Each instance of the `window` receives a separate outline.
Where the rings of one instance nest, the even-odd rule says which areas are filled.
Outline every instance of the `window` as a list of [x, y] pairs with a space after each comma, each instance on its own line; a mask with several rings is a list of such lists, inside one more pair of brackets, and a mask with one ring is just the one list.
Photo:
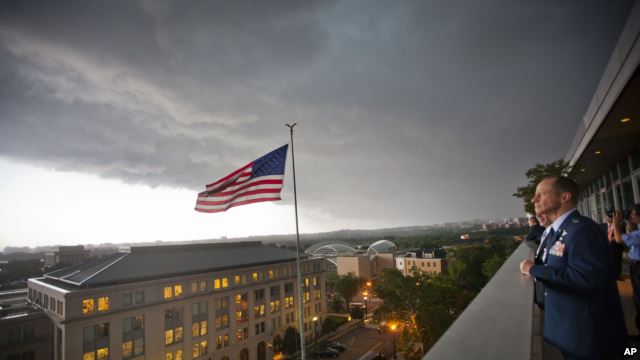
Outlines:
[[191, 293], [197, 293], [198, 291], [198, 282], [196, 281], [192, 281], [190, 284], [190, 289]]
[[234, 278], [234, 283], [237, 285], [242, 284], [246, 284], [247, 282], [247, 276], [246, 274], [243, 274], [239, 275], [235, 275]]
[[305, 277], [304, 284], [305, 287], [309, 287], [310, 282], [309, 277]]
[[255, 335], [260, 335], [260, 334], [265, 332], [266, 328], [265, 325], [265, 321], [258, 323], [255, 324]]
[[199, 291], [206, 291], [207, 285], [207, 284], [206, 280], [202, 280], [200, 281], [199, 282]]
[[229, 336], [228, 334], [224, 334], [216, 337], [216, 349], [221, 349], [229, 346]]
[[270, 288], [270, 299], [272, 300], [281, 298], [280, 297], [280, 286], [273, 286], [271, 287]]
[[164, 297], [165, 299], [169, 299], [173, 297], [172, 287], [170, 286], [166, 287], [164, 287]]
[[294, 298], [293, 296], [289, 296], [284, 298], [284, 308], [287, 309], [294, 306]]
[[235, 302], [236, 322], [248, 321], [248, 293], [240, 293], [235, 295]]
[[258, 274], [257, 272], [253, 272], [252, 275], [252, 279], [254, 282], [258, 282]]
[[222, 288], [227, 288], [229, 286], [229, 282], [227, 277], [223, 277], [222, 280]]
[[273, 313], [280, 311], [280, 300], [274, 300], [270, 302], [270, 312]]
[[83, 360], [106, 360], [109, 356], [109, 323], [102, 323], [97, 325], [83, 328]]
[[192, 334], [193, 338], [206, 335], [208, 332], [208, 321], [207, 323], [208, 312], [207, 307], [209, 302], [205, 301], [201, 301], [203, 302], [193, 303], [191, 307], [192, 309]]
[[138, 315], [133, 317], [123, 319], [122, 337], [123, 337], [122, 349], [123, 353], [123, 358], [126, 359], [139, 356], [144, 354], [144, 315]]
[[201, 340], [203, 341], [193, 343], [192, 353], [192, 357], [195, 358], [202, 356], [207, 354], [208, 350], [207, 349], [207, 341], [205, 340]]
[[254, 317], [259, 317], [264, 316], [265, 312], [265, 306], [264, 304], [254, 305]]
[[25, 342], [29, 342], [33, 340], [35, 336], [35, 326], [32, 324], [28, 324], [23, 326], [22, 337], [22, 341]]
[[269, 271], [268, 269], [268, 278], [270, 279], [274, 279], [275, 275], [274, 277], [274, 271], [270, 269]]
[[170, 345], [174, 343], [181, 342], [183, 337], [182, 316], [182, 307], [176, 308], [165, 309], [165, 345]]
[[284, 288], [285, 294], [289, 294], [293, 293], [293, 284], [291, 281], [290, 283], [286, 283], [284, 284]]
[[176, 349], [178, 350], [166, 352], [165, 356], [165, 360], [182, 360], [183, 358], [183, 354], [182, 349]]
[[11, 327], [9, 330], [9, 343], [12, 344], [16, 344], [20, 343], [20, 327]]
[[214, 278], [214, 289], [220, 289], [221, 287], [221, 280], [220, 278], [216, 278], [215, 280]]
[[183, 292], [182, 289], [182, 285], [178, 284], [179, 285], [174, 285], [173, 290], [174, 288], [174, 296], [177, 297], [182, 296]]
[[121, 302], [123, 307], [131, 306], [132, 304], [132, 293], [123, 293], [121, 296]]
[[94, 300], [92, 299], [86, 299], [82, 300], [82, 313], [85, 314], [90, 313], [94, 311]]
[[109, 310], [109, 297], [102, 297], [98, 298], [98, 311], [104, 311]]
[[214, 300], [215, 316], [215, 326], [217, 330], [229, 327], [229, 298], [225, 296], [226, 297], [217, 298]]
[[240, 341], [248, 339], [249, 336], [248, 327], [244, 327], [246, 328], [240, 328], [236, 330], [236, 340]]
[[265, 294], [265, 290], [263, 289], [257, 289], [259, 290], [254, 290], [254, 300], [256, 301], [260, 301], [264, 300]]
[[135, 294], [135, 304], [141, 304], [145, 302], [145, 294], [143, 290], [139, 291], [136, 291]]

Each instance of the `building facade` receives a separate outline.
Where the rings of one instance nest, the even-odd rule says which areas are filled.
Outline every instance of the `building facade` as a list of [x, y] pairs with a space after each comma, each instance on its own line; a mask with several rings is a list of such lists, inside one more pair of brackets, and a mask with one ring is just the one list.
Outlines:
[[52, 333], [52, 328], [51, 323], [41, 310], [29, 305], [22, 304], [3, 309], [0, 315], [0, 359], [5, 360], [47, 360], [51, 359]]
[[[271, 359], [273, 342], [287, 326], [298, 327], [298, 290], [296, 278], [295, 253], [256, 242], [241, 243], [158, 246], [131, 248], [130, 252], [110, 255], [76, 266], [47, 274], [42, 278], [29, 280], [29, 301], [42, 309], [53, 324], [53, 360], [131, 359], [163, 359], [167, 360], [194, 359]], [[308, 342], [320, 333], [321, 323], [325, 316], [325, 273], [322, 259], [302, 259], [301, 263], [304, 325]]]
[[437, 258], [425, 258], [405, 256], [406, 257], [396, 257], [395, 260], [396, 268], [405, 276], [412, 275], [414, 271], [431, 274], [440, 274], [447, 271], [447, 262], [445, 259]]
[[75, 265], [79, 264], [83, 262], [89, 258], [89, 250], [86, 250], [81, 244], [76, 246], [60, 246], [55, 250], [50, 252], [46, 252], [44, 257], [45, 261], [45, 267], [52, 267], [58, 265]]

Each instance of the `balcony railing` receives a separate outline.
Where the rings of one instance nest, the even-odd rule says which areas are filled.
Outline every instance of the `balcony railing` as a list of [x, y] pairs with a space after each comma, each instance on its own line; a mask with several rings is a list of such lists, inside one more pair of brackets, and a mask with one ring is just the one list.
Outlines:
[[533, 284], [530, 278], [520, 274], [519, 265], [523, 259], [531, 258], [534, 250], [533, 245], [524, 242], [512, 254], [493, 277], [463, 312], [427, 353], [423, 360], [469, 359], [480, 360], [510, 359], [515, 360], [532, 360], [532, 348], [534, 353], [541, 351], [540, 339], [536, 325], [537, 321], [533, 321]]

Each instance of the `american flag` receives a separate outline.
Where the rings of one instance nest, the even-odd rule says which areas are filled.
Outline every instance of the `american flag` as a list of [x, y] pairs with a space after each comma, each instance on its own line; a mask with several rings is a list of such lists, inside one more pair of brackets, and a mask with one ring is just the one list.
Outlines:
[[222, 212], [232, 207], [266, 201], [275, 201], [281, 199], [280, 193], [282, 189], [288, 144], [277, 149], [234, 171], [228, 175], [206, 186], [206, 190], [198, 194], [195, 210], [208, 213]]

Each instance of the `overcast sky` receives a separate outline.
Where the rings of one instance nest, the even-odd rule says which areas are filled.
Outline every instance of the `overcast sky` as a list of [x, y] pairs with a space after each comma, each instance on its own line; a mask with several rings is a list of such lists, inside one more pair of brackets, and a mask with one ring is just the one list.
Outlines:
[[565, 156], [631, 8], [633, 1], [356, 1], [291, 1], [1, 1], [0, 8], [0, 246], [192, 239], [294, 232], [290, 157], [283, 201], [239, 207], [222, 214], [203, 214], [193, 211], [197, 194], [207, 184], [290, 140], [286, 122], [297, 122], [295, 142], [301, 232], [430, 224], [459, 220], [523, 215], [521, 202], [510, 195], [525, 182], [524, 172], [537, 162], [548, 162]]

